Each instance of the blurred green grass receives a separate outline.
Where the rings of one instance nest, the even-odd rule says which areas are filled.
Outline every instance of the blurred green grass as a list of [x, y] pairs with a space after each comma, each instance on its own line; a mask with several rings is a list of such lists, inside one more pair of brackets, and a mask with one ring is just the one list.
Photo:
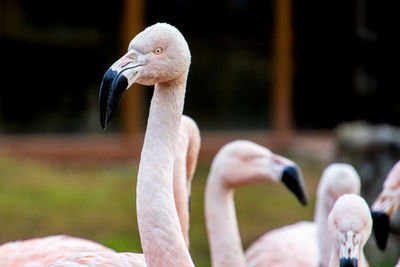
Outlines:
[[[81, 164], [47, 163], [38, 161], [8, 157], [2, 155], [0, 160], [0, 242], [57, 234], [65, 234], [87, 238], [101, 243], [118, 251], [126, 251], [141, 252], [141, 248], [136, 219], [135, 190], [137, 171], [137, 162], [123, 163], [93, 163]], [[324, 164], [320, 162], [306, 161], [297, 161], [301, 167], [309, 195], [309, 205], [303, 208], [291, 193], [281, 184], [268, 183], [263, 185], [240, 188], [235, 191], [235, 200], [239, 225], [244, 249], [267, 230], [301, 220], [312, 220], [315, 197], [315, 189]], [[192, 185], [190, 238], [191, 242], [190, 251], [196, 266], [210, 266], [208, 244], [203, 211], [203, 198], [205, 184], [209, 168], [209, 164], [199, 163]]]

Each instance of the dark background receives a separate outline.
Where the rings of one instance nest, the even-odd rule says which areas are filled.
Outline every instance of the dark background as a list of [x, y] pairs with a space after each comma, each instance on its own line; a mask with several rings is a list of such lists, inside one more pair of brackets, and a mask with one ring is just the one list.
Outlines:
[[[121, 4], [117, 1], [57, 1], [1, 0], [1, 54], [2, 70], [0, 92], [0, 133], [39, 132], [95, 132], [99, 131], [98, 114], [98, 91], [103, 75], [110, 65], [122, 55], [119, 45], [119, 35]], [[400, 89], [398, 75], [398, 37], [399, 21], [394, 4], [380, 1], [359, 0], [355, 1], [294, 1], [293, 17], [295, 70], [294, 75], [294, 124], [297, 129], [331, 129], [342, 121], [363, 120], [378, 123], [400, 124]], [[187, 39], [192, 52], [192, 63], [189, 76], [185, 113], [194, 116], [202, 129], [270, 129], [270, 104], [273, 70], [273, 1], [237, 0], [226, 1], [150, 0], [145, 3], [145, 25], [166, 21], [177, 27]], [[114, 130], [119, 130], [118, 123], [113, 123]], [[151, 98], [151, 90], [147, 90], [147, 99]]]

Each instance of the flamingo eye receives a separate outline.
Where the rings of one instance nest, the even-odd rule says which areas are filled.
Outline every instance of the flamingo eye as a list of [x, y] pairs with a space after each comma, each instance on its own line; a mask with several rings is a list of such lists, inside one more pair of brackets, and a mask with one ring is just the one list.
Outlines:
[[162, 52], [162, 48], [157, 48], [152, 52], [157, 55], [161, 53]]

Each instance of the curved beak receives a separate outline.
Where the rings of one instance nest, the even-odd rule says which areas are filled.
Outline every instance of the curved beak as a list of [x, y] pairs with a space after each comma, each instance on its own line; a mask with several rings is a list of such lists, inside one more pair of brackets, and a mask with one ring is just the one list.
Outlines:
[[301, 204], [306, 205], [308, 201], [307, 198], [307, 193], [304, 184], [303, 178], [299, 168], [295, 165], [289, 165], [291, 166], [286, 166], [283, 170], [281, 178], [281, 180], [286, 186], [289, 190], [293, 192], [301, 203]]
[[373, 221], [373, 229], [377, 245], [382, 251], [385, 250], [387, 244], [390, 228], [390, 220], [389, 216], [385, 213], [381, 211], [372, 211], [371, 213]]
[[397, 199], [397, 193], [392, 190], [388, 189], [384, 189], [379, 195], [372, 205], [371, 208], [371, 214], [373, 221], [373, 229], [376, 241], [378, 246], [380, 250], [385, 250], [387, 243], [390, 230], [390, 220], [395, 213], [397, 209], [396, 201]]
[[111, 120], [112, 116], [116, 109], [124, 93], [135, 81], [137, 79], [140, 68], [143, 64], [141, 61], [142, 55], [138, 52], [132, 49], [110, 67], [104, 76], [100, 88], [99, 98], [100, 106], [100, 122], [103, 129], [107, 127]]
[[348, 231], [340, 234], [339, 238], [340, 254], [340, 267], [357, 267], [358, 263], [361, 237], [360, 239], [360, 235], [352, 231]]

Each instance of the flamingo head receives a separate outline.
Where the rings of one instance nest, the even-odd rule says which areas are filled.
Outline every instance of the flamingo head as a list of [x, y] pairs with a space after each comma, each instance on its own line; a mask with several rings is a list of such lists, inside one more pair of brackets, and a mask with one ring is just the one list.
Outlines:
[[354, 167], [349, 164], [341, 163], [334, 163], [326, 167], [323, 172], [319, 183], [317, 191], [317, 195], [318, 199], [323, 200], [323, 205], [325, 205], [327, 210], [331, 210], [335, 202], [341, 195], [348, 194], [360, 194], [360, 178], [357, 172]]
[[103, 130], [107, 127], [121, 99], [123, 94], [133, 83], [137, 83], [145, 85], [152, 85], [172, 81], [182, 76], [187, 74], [191, 59], [190, 52], [186, 41], [180, 32], [174, 27], [165, 23], [158, 23], [147, 28], [136, 36], [130, 43], [128, 48], [128, 52], [113, 64], [104, 75], [100, 88], [99, 100], [100, 102], [100, 120]]
[[222, 147], [214, 159], [210, 170], [218, 173], [217, 177], [222, 177], [221, 181], [224, 188], [231, 188], [238, 187], [243, 185], [256, 184], [268, 181], [281, 182], [285, 184], [296, 196], [303, 205], [307, 204], [307, 196], [301, 172], [299, 168], [293, 161], [273, 153], [264, 147], [249, 141], [242, 140], [238, 140], [229, 143]]
[[372, 223], [372, 219], [368, 205], [363, 198], [358, 195], [352, 194], [345, 194], [338, 198], [331, 211], [328, 218], [329, 229], [334, 242], [333, 246], [335, 250], [334, 253], [339, 255], [341, 267], [356, 267], [360, 256], [363, 255], [363, 248], [371, 233]]

